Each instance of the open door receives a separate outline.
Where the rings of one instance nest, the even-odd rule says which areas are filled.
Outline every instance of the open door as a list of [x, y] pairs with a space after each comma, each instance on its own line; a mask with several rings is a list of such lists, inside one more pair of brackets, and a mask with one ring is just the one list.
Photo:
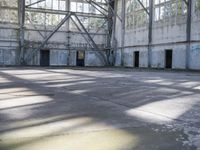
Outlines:
[[41, 50], [40, 53], [40, 66], [41, 66], [45, 67], [50, 65], [50, 51], [48, 50]]
[[76, 62], [77, 66], [81, 66], [81, 67], [85, 66], [85, 52], [83, 51], [77, 51], [77, 64]]
[[165, 68], [171, 69], [172, 67], [172, 54], [173, 56], [172, 50], [165, 50]]
[[138, 68], [139, 66], [139, 51], [135, 51], [134, 54], [134, 67]]

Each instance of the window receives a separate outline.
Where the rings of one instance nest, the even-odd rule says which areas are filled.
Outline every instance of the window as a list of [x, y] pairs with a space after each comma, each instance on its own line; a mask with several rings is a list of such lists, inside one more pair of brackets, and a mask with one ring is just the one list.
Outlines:
[[200, 12], [200, 0], [196, 0], [196, 6], [195, 9], [196, 7], [196, 12]]
[[155, 0], [154, 7], [154, 20], [157, 21], [170, 18], [171, 17], [183, 16], [184, 15], [187, 13], [187, 6], [183, 0]]
[[18, 23], [18, 15], [17, 0], [1, 0], [0, 3], [0, 22], [13, 23]]
[[[146, 24], [148, 21], [148, 15], [144, 8], [142, 6], [138, 1], [139, 0], [127, 0], [126, 5], [126, 30], [128, 30], [139, 27]], [[141, 2], [146, 9], [149, 9], [149, 0], [141, 0]]]
[[[53, 14], [49, 13], [42, 13], [27, 11], [26, 14], [26, 24], [28, 24], [32, 23], [38, 25], [44, 25], [44, 24], [52, 26], [56, 26], [64, 17], [64, 15]], [[50, 9], [56, 10], [60, 10], [65, 11], [66, 9], [66, 1], [64, 0], [46, 0], [42, 2], [40, 2], [29, 7], [37, 8]], [[39, 0], [26, 0], [26, 5], [31, 4], [38, 1]]]

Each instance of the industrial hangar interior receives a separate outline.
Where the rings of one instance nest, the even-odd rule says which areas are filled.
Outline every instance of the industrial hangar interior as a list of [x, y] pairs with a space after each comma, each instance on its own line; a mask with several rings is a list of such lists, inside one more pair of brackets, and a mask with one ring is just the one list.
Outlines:
[[200, 36], [200, 0], [0, 0], [0, 150], [115, 150], [200, 150]]

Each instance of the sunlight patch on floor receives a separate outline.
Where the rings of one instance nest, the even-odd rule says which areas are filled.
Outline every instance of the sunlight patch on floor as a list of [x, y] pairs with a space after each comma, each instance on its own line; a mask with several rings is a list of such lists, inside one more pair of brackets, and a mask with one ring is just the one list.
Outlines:
[[5, 150], [45, 150], [57, 150], [123, 150], [127, 149], [127, 150], [131, 149], [138, 144], [139, 139], [138, 136], [131, 134], [122, 130], [118, 129], [119, 130], [113, 130], [97, 132], [91, 132], [83, 134], [73, 134], [57, 136], [54, 136], [42, 138], [18, 139], [15, 140], [3, 141], [3, 144], [0, 148], [1, 150], [1, 147]]
[[[179, 118], [192, 108], [198, 101], [198, 99], [195, 99], [195, 94], [194, 97], [191, 101], [191, 96], [180, 97], [171, 99], [166, 99], [159, 101], [152, 102], [129, 110], [125, 111], [125, 115], [126, 114], [130, 116], [136, 117], [145, 121], [150, 122], [161, 124], [168, 122], [171, 122]], [[199, 97], [197, 96], [196, 96], [197, 98]]]

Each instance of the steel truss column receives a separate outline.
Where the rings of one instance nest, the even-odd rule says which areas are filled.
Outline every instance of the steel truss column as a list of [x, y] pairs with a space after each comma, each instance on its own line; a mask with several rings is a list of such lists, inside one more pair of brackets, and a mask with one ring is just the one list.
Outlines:
[[[67, 65], [69, 66], [70, 65], [71, 57], [71, 52], [70, 43], [71, 39], [70, 26], [70, 19], [68, 19], [66, 23], [66, 27], [68, 32], [67, 32], [66, 36], [67, 40], [67, 44], [66, 49], [67, 47], [69, 54], [68, 52], [67, 61]], [[71, 9], [71, 5], [70, 7], [71, 0], [65, 0], [66, 4], [66, 10], [70, 11]], [[71, 19], [71, 16], [70, 17]]]
[[24, 46], [25, 42], [24, 37], [24, 30], [25, 14], [25, 0], [18, 0], [18, 11], [19, 17], [18, 15], [19, 19], [19, 51], [20, 49], [19, 53], [19, 57], [18, 64], [19, 64], [23, 65], [24, 63]]
[[[117, 7], [117, 2], [114, 2], [114, 4], [113, 8], [114, 12], [116, 12], [114, 16], [113, 15], [113, 19], [112, 34], [111, 47], [113, 48], [112, 61], [113, 65], [115, 65], [116, 55], [115, 57], [116, 53], [115, 53], [117, 49], [117, 43], [116, 34], [116, 30], [117, 16], [118, 16], [116, 11], [115, 10]], [[120, 19], [119, 19], [121, 23], [122, 21], [121, 17]]]
[[93, 48], [94, 48], [100, 52], [98, 53], [101, 58], [102, 58], [106, 65], [108, 64], [108, 62], [106, 58], [104, 56], [100, 51], [100, 50], [97, 45], [94, 41], [93, 39], [84, 26], [81, 22], [77, 15], [75, 13], [72, 15], [74, 15], [81, 27], [87, 35], [92, 44]]
[[191, 36], [191, 30], [192, 14], [192, 4], [193, 0], [187, 0], [189, 1], [185, 1], [187, 5], [187, 22], [186, 37], [187, 42], [186, 51], [186, 69], [189, 69], [190, 67], [190, 52]]
[[122, 35], [121, 42], [121, 48], [122, 46], [121, 51], [121, 64], [123, 67], [124, 63], [124, 49], [125, 35], [125, 0], [122, 0], [122, 7], [121, 16], [122, 20], [121, 29], [121, 37]]
[[107, 2], [109, 6], [108, 9], [108, 30], [107, 43], [107, 47], [111, 47], [111, 42], [112, 34], [113, 20], [114, 15], [112, 9], [113, 11], [114, 6], [112, 6], [111, 7], [110, 2]]
[[153, 12], [154, 0], [149, 0], [149, 25], [148, 40], [148, 67], [151, 68], [151, 60], [152, 58], [151, 59], [152, 51], [151, 47], [152, 43], [152, 34], [153, 20]]

